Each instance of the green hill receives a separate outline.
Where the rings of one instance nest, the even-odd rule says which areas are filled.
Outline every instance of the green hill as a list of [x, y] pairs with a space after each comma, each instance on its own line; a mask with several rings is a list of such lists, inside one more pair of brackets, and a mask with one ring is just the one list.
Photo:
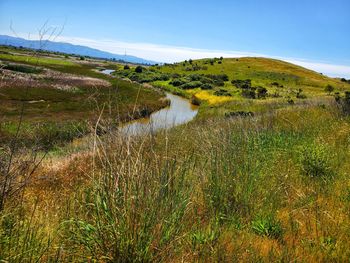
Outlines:
[[274, 59], [253, 57], [245, 57], [243, 58], [222, 58], [191, 60], [173, 64], [158, 65], [147, 68], [120, 68], [114, 73], [120, 77], [125, 77], [138, 82], [151, 84], [192, 99], [196, 102], [202, 103], [201, 112], [224, 113], [231, 110], [246, 110], [261, 111], [267, 109], [266, 104], [274, 104], [278, 106], [299, 103], [306, 99], [323, 98], [330, 98], [331, 93], [324, 89], [330, 85], [333, 93], [342, 92], [350, 88], [349, 83], [338, 79], [328, 77], [314, 71], [283, 61]]
[[[305, 92], [312, 93], [316, 93], [323, 92], [326, 85], [330, 84], [337, 89], [342, 90], [350, 85], [343, 83], [339, 80], [328, 77], [313, 71], [296, 65], [279, 60], [265, 58], [247, 57], [242, 58], [218, 59], [209, 59], [195, 60], [191, 63], [187, 61], [171, 65], [165, 65], [156, 69], [162, 72], [171, 74], [176, 73], [187, 76], [195, 74], [201, 74], [205, 75], [212, 74], [226, 74], [230, 80], [225, 83], [225, 87], [230, 89], [235, 87], [229, 82], [233, 80], [240, 80], [251, 79], [253, 86], [261, 86], [265, 87], [271, 92], [279, 91], [283, 93], [283, 88], [300, 88], [305, 89]], [[235, 92], [234, 89], [229, 91]], [[278, 82], [278, 90], [276, 88]]]

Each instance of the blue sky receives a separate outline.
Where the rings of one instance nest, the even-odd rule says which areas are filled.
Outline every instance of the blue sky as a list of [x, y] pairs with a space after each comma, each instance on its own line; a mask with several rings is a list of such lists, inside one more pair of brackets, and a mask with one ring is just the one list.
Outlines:
[[306, 66], [333, 75], [346, 75], [350, 77], [350, 0], [344, 0], [282, 0], [211, 0], [175, 0], [171, 1], [159, 0], [109, 1], [75, 0], [0, 0], [0, 34], [14, 35], [10, 25], [19, 36], [35, 39], [39, 28], [47, 21], [48, 28], [65, 26], [57, 40], [86, 45], [118, 53], [126, 53], [160, 61], [169, 62], [214, 55], [235, 56], [251, 55], [275, 57], [302, 63]]

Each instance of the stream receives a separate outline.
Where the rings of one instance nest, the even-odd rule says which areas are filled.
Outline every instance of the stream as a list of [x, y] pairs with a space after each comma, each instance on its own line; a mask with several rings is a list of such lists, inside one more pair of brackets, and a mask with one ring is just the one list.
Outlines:
[[[144, 134], [153, 133], [159, 130], [165, 129], [169, 129], [179, 125], [184, 124], [190, 121], [197, 115], [198, 111], [198, 106], [192, 104], [189, 100], [179, 96], [170, 93], [166, 93], [166, 98], [170, 101], [170, 105], [158, 111], [152, 113], [149, 117], [145, 118], [138, 119], [125, 123], [119, 127], [119, 131], [123, 134], [130, 135], [140, 135]], [[106, 69], [101, 71], [102, 73], [110, 75], [114, 70]]]

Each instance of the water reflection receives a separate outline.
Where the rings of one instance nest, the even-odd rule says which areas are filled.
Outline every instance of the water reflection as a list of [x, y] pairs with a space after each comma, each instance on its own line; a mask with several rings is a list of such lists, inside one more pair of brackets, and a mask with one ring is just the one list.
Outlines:
[[149, 118], [144, 118], [133, 121], [125, 124], [119, 128], [120, 132], [124, 134], [131, 135], [137, 135], [151, 133], [155, 132], [162, 129], [168, 129], [178, 125], [186, 123], [190, 121], [195, 117], [198, 112], [198, 106], [191, 104], [188, 100], [178, 96], [168, 93], [167, 92], [166, 96], [170, 101], [170, 106], [167, 107], [151, 114]]

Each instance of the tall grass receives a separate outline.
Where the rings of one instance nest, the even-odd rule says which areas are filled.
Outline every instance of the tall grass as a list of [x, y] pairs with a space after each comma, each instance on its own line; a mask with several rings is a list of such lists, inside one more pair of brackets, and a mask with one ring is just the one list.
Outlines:
[[[83, 173], [87, 179], [83, 184], [79, 181], [65, 186], [65, 193], [53, 187], [45, 192], [46, 198], [51, 198], [48, 221], [43, 221], [42, 216], [45, 211], [40, 204], [35, 214], [24, 211], [25, 218], [34, 218], [30, 222], [30, 229], [34, 231], [33, 242], [28, 242], [34, 257], [40, 261], [83, 262], [157, 262], [276, 261], [344, 261], [350, 257], [349, 212], [350, 203], [348, 170], [350, 121], [335, 112], [332, 106], [305, 105], [301, 107], [281, 109], [269, 114], [254, 117], [212, 119], [202, 120], [155, 135], [132, 139], [113, 133], [95, 138], [91, 152], [72, 161], [72, 166], [78, 166], [76, 170], [63, 167], [56, 172], [56, 177], [74, 177]], [[303, 170], [316, 161], [318, 167], [325, 167], [334, 175], [327, 180], [317, 176], [310, 176]], [[315, 159], [313, 154], [307, 154], [299, 149], [316, 149], [315, 145], [320, 145], [332, 154]], [[0, 254], [4, 260], [11, 260], [19, 253], [4, 246]], [[26, 197], [36, 196], [34, 186]], [[20, 236], [25, 236], [25, 227], [21, 227]], [[43, 169], [40, 173], [50, 173], [49, 168]], [[52, 234], [41, 238], [41, 232]]]

